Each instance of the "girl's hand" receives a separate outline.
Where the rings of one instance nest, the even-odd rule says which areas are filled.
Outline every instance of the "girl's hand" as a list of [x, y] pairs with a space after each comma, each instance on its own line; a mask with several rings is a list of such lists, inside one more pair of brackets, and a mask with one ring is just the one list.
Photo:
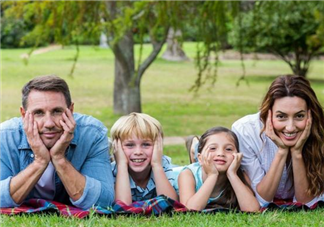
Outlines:
[[305, 144], [311, 132], [312, 120], [312, 118], [310, 110], [308, 110], [308, 118], [306, 124], [306, 126], [300, 137], [296, 143], [290, 150], [292, 155], [301, 155], [302, 153], [303, 147]]
[[163, 147], [162, 137], [161, 134], [159, 134], [154, 143], [154, 147], [152, 156], [151, 163], [152, 167], [157, 166], [162, 166]]
[[227, 176], [231, 175], [235, 175], [241, 164], [241, 161], [243, 157], [243, 154], [241, 153], [233, 153], [233, 157], [234, 157], [232, 162], [229, 167], [227, 171]]
[[206, 150], [205, 150], [201, 153], [203, 153], [201, 157], [200, 163], [203, 169], [207, 176], [207, 177], [213, 175], [217, 175], [217, 177], [219, 173], [217, 169], [213, 159], [214, 159], [212, 152], [210, 152]]
[[272, 113], [270, 109], [268, 112], [268, 116], [266, 122], [266, 128], [265, 132], [266, 134], [278, 147], [283, 149], [288, 152], [289, 149], [288, 148], [283, 142], [276, 134], [273, 127], [272, 120]]
[[123, 150], [122, 146], [121, 141], [116, 139], [116, 140], [113, 141], [113, 153], [117, 164], [119, 165], [124, 164], [128, 165], [128, 160]]

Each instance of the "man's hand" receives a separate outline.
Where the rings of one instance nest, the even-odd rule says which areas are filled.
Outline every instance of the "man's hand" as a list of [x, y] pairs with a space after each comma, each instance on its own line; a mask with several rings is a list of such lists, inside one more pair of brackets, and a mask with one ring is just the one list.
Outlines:
[[37, 162], [43, 165], [47, 166], [50, 160], [50, 156], [49, 151], [44, 144], [39, 134], [37, 122], [34, 119], [33, 115], [28, 111], [26, 111], [26, 113], [23, 119], [24, 130], [26, 134], [28, 142], [34, 154], [35, 158], [35, 162]]
[[63, 119], [59, 121], [63, 129], [63, 133], [59, 139], [50, 150], [50, 155], [52, 160], [64, 159], [66, 150], [72, 140], [74, 136], [74, 131], [76, 124], [75, 119], [74, 121], [73, 115], [70, 109], [66, 108], [66, 110], [62, 115]]

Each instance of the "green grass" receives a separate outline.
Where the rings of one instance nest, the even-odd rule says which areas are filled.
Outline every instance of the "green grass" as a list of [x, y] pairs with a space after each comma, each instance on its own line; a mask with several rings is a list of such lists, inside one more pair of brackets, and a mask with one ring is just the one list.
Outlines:
[[[149, 67], [141, 82], [143, 111], [151, 115], [160, 121], [163, 127], [165, 136], [186, 136], [192, 134], [201, 134], [210, 127], [218, 125], [230, 127], [233, 122], [244, 115], [256, 112], [267, 89], [274, 78], [279, 75], [291, 73], [289, 67], [281, 61], [267, 60], [258, 61], [250, 60], [245, 61], [246, 73], [246, 78], [237, 88], [236, 84], [242, 73], [241, 62], [237, 60], [225, 60], [220, 63], [217, 80], [215, 86], [205, 85], [196, 96], [188, 91], [196, 79], [197, 71], [193, 61], [183, 62], [169, 62], [159, 58]], [[20, 55], [29, 51], [29, 49], [1, 50], [1, 122], [19, 115], [19, 108], [21, 104], [21, 89], [24, 84], [35, 76], [49, 74], [55, 74], [65, 79], [69, 84], [75, 106], [75, 111], [91, 115], [101, 120], [109, 129], [120, 116], [112, 113], [113, 98], [114, 58], [111, 50], [83, 46], [81, 50], [73, 77], [68, 77], [75, 52], [74, 47], [67, 47], [63, 49], [32, 56], [27, 67], [20, 58]], [[95, 215], [83, 220], [59, 217], [55, 215], [42, 215], [0, 216], [0, 224], [7, 227], [12, 226], [106, 226], [132, 226], [136, 225], [149, 226], [291, 226], [323, 226], [324, 208], [316, 211], [291, 213], [277, 211], [254, 215], [240, 214], [219, 214], [211, 215], [189, 214], [176, 214], [171, 217], [164, 215], [160, 217], [129, 217], [119, 216], [115, 218], [102, 217]], [[324, 66], [323, 61], [312, 61], [309, 77], [313, 87], [320, 101], [324, 107]], [[184, 145], [165, 146], [164, 153], [170, 156], [175, 164], [183, 165], [188, 163], [188, 158]], [[185, 43], [184, 47], [187, 54], [192, 59], [195, 55], [195, 43]], [[145, 46], [144, 55], [148, 55], [149, 47]]]
[[15, 216], [1, 216], [0, 223], [7, 227], [28, 226], [49, 226], [53, 227], [72, 226], [114, 226], [118, 227], [141, 226], [145, 227], [160, 226], [166, 227], [201, 226], [218, 226], [225, 227], [240, 226], [238, 227], [247, 226], [251, 227], [270, 226], [310, 226], [319, 227], [324, 225], [323, 214], [324, 216], [324, 209], [321, 210], [292, 212], [272, 211], [268, 211], [262, 214], [253, 214], [221, 213], [209, 214], [189, 213], [185, 214], [175, 213], [171, 215], [163, 215], [158, 217], [154, 216], [145, 217], [136, 215], [130, 216], [121, 216], [109, 217], [96, 215], [92, 215], [88, 218], [82, 219], [60, 217], [55, 214], [48, 215], [38, 214]]

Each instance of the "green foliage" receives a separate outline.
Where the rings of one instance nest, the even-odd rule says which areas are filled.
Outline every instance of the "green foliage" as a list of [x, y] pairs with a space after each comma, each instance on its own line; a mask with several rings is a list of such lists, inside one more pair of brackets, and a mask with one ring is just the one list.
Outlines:
[[324, 10], [324, 2], [314, 1], [304, 2], [306, 1], [257, 1], [252, 11], [242, 13], [236, 20], [229, 38], [229, 42], [238, 50], [246, 52], [253, 51], [266, 52], [270, 52], [275, 54], [289, 64], [295, 74], [305, 76], [308, 70], [310, 60], [315, 56], [324, 45], [323, 28], [320, 28], [320, 19], [315, 19], [321, 17]]

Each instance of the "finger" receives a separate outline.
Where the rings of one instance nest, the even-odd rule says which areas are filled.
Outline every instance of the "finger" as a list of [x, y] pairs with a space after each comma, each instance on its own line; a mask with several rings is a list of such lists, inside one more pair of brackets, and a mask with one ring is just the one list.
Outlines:
[[[69, 129], [65, 130], [67, 131], [72, 134], [73, 134], [75, 126], [75, 123], [73, 118], [73, 116], [71, 121], [71, 117], [70, 119], [71, 115], [70, 116], [69, 118], [66, 112], [62, 114], [62, 116], [63, 120], [62, 120], [67, 127]], [[61, 125], [63, 126], [62, 123]]]
[[38, 136], [39, 135], [38, 131], [37, 122], [35, 121], [33, 125], [33, 136]]
[[242, 157], [243, 159], [243, 154], [242, 153], [238, 153], [236, 154], [238, 162], [241, 163]]

